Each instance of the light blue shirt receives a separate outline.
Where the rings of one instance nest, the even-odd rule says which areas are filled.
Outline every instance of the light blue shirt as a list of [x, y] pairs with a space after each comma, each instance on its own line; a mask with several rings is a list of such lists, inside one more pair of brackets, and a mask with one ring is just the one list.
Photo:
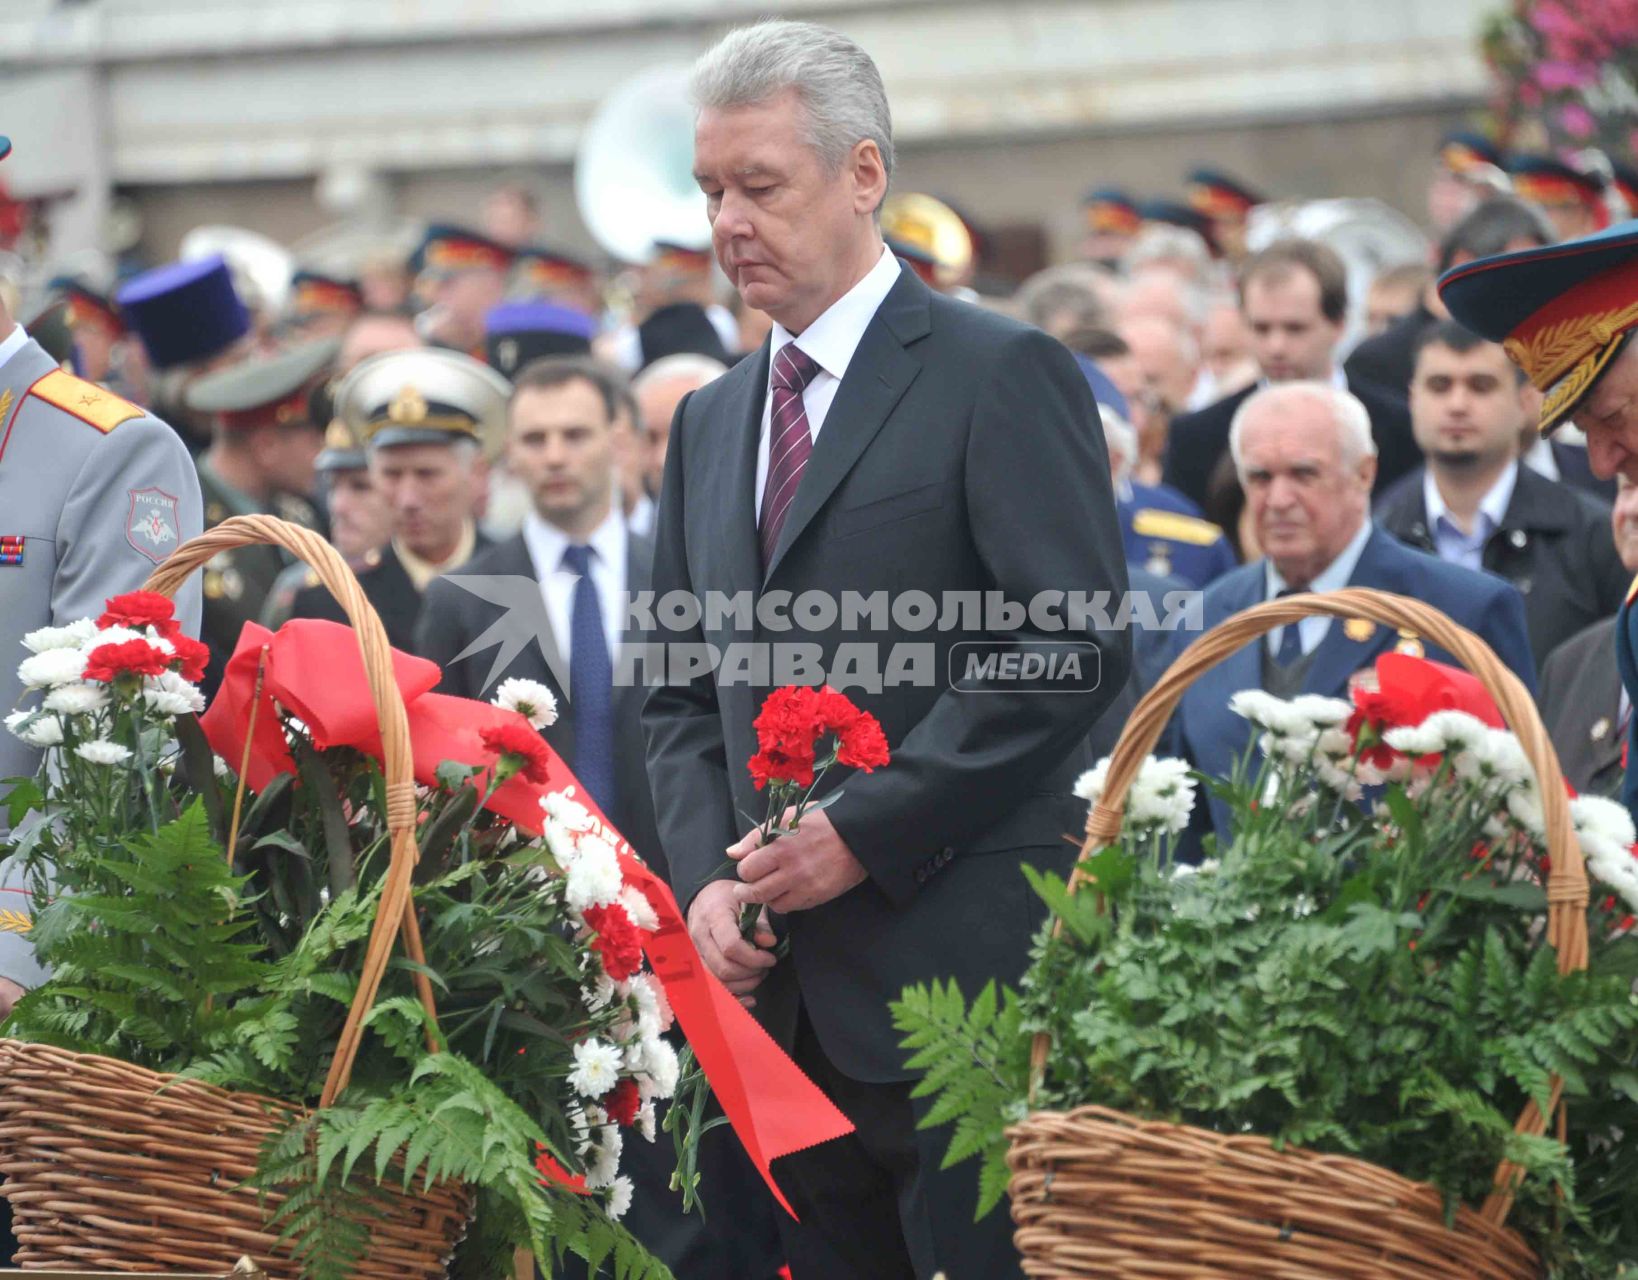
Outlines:
[[1483, 571], [1483, 551], [1491, 536], [1503, 521], [1515, 487], [1519, 464], [1515, 461], [1509, 465], [1481, 500], [1476, 512], [1471, 533], [1464, 532], [1451, 516], [1430, 470], [1424, 470], [1423, 493], [1428, 522], [1437, 555], [1444, 561], [1475, 571]]
[[[1371, 520], [1366, 518], [1353, 538], [1336, 558], [1307, 585], [1306, 592], [1321, 593], [1339, 590], [1349, 585], [1356, 567], [1374, 527]], [[1316, 616], [1302, 619], [1298, 624], [1301, 653], [1305, 656], [1313, 652], [1323, 640], [1331, 623], [1330, 617]], [[1266, 600], [1273, 600], [1289, 586], [1271, 560], [1265, 559]], [[1266, 642], [1271, 655], [1278, 655], [1284, 627], [1278, 627], [1266, 635]]]

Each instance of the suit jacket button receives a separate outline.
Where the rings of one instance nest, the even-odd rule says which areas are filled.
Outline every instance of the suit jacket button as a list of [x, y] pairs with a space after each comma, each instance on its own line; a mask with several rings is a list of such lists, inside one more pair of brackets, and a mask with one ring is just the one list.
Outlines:
[[916, 868], [915, 874], [915, 878], [918, 884], [925, 884], [928, 877], [928, 872], [925, 865]]

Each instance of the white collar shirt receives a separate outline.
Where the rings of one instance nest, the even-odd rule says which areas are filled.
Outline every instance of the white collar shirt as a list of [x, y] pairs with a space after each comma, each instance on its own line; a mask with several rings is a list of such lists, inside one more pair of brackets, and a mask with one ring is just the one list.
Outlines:
[[1517, 482], [1519, 462], [1514, 461], [1505, 469], [1479, 503], [1471, 532], [1462, 530], [1450, 513], [1430, 469], [1424, 470], [1423, 491], [1427, 522], [1438, 556], [1445, 561], [1476, 571], [1483, 570], [1483, 551], [1491, 536], [1504, 520]]
[[[572, 661], [573, 627], [573, 599], [579, 576], [564, 564], [564, 555], [572, 542], [566, 533], [531, 510], [524, 519], [523, 534], [540, 583], [547, 617], [558, 650], [565, 662]], [[627, 527], [618, 507], [612, 506], [608, 514], [588, 538], [590, 576], [597, 593], [600, 613], [611, 662], [618, 656], [627, 579]]]
[[11, 331], [0, 343], [0, 368], [4, 367], [12, 357], [16, 355], [29, 340], [29, 335], [21, 324], [14, 324]]
[[[1349, 585], [1363, 551], [1373, 529], [1372, 521], [1366, 517], [1357, 533], [1337, 557], [1308, 584], [1304, 591], [1317, 594], [1339, 590]], [[1331, 622], [1326, 616], [1304, 618], [1298, 623], [1300, 646], [1303, 655], [1311, 654], [1323, 640]], [[1275, 600], [1289, 586], [1270, 561], [1265, 559], [1265, 600]], [[1268, 633], [1266, 639], [1270, 654], [1278, 654], [1284, 627], [1279, 627]]]

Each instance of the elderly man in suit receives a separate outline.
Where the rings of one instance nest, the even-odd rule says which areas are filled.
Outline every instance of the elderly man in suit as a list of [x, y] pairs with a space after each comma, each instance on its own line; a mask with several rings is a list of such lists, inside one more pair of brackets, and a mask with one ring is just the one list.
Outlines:
[[1260, 386], [1300, 380], [1320, 381], [1348, 391], [1365, 407], [1376, 450], [1375, 486], [1380, 491], [1421, 462], [1402, 392], [1388, 392], [1345, 373], [1335, 359], [1346, 321], [1348, 301], [1346, 268], [1336, 252], [1320, 242], [1294, 239], [1279, 241], [1250, 258], [1240, 276], [1241, 305], [1261, 374], [1261, 381], [1171, 422], [1162, 479], [1201, 507], [1205, 505], [1214, 470], [1228, 447], [1229, 428], [1238, 410]]
[[[1621, 792], [1623, 748], [1631, 715], [1631, 701], [1621, 683], [1615, 655], [1616, 613], [1611, 614], [1564, 641], [1547, 658], [1542, 669], [1539, 708], [1566, 777], [1578, 792], [1614, 796]], [[1618, 476], [1617, 498], [1610, 516], [1615, 546], [1627, 574], [1638, 574], [1638, 483]]]
[[[878, 69], [863, 49], [833, 30], [778, 21], [733, 31], [695, 66], [695, 164], [720, 264], [744, 301], [776, 322], [762, 348], [678, 406], [659, 503], [654, 591], [706, 597], [701, 620], [660, 620], [670, 654], [747, 656], [699, 673], [685, 667], [652, 691], [644, 714], [660, 832], [701, 955], [856, 1123], [857, 1133], [788, 1158], [776, 1170], [802, 1220], [782, 1223], [796, 1280], [886, 1277], [1000, 1278], [1020, 1272], [1003, 1215], [973, 1224], [974, 1180], [968, 1170], [940, 1171], [945, 1135], [916, 1131], [917, 1106], [887, 1006], [908, 983], [953, 976], [966, 991], [1021, 973], [1039, 913], [1019, 866], [1068, 867], [1074, 851], [1061, 837], [1085, 821], [1071, 794], [1093, 723], [1127, 678], [1129, 638], [1094, 615], [1034, 621], [1003, 609], [962, 611], [957, 597], [1025, 601], [1127, 587], [1108, 464], [1093, 397], [1072, 356], [1048, 334], [932, 292], [885, 249], [876, 220], [894, 163], [890, 113]], [[740, 816], [764, 805], [745, 765], [757, 748], [753, 723], [769, 686], [829, 677], [880, 720], [893, 761], [872, 773], [825, 778], [835, 802], [763, 847]], [[1101, 679], [1023, 688], [990, 663], [969, 675], [963, 652], [1064, 653], [1101, 669]], [[740, 937], [741, 907], [766, 906], [788, 931], [789, 955], [776, 956], [771, 930]], [[894, 606], [859, 625], [818, 605], [874, 597]], [[882, 679], [848, 665], [863, 649], [878, 659]], [[776, 674], [802, 654], [813, 660], [803, 675]], [[787, 592], [813, 610], [774, 608]], [[722, 596], [756, 608], [708, 607]]]
[[[1377, 460], [1365, 408], [1348, 393], [1325, 384], [1304, 382], [1266, 388], [1253, 395], [1236, 413], [1229, 444], [1266, 558], [1222, 576], [1204, 591], [1202, 624], [1208, 629], [1247, 607], [1288, 594], [1370, 587], [1434, 602], [1456, 621], [1480, 635], [1530, 688], [1535, 680], [1521, 597], [1513, 586], [1490, 575], [1456, 566], [1406, 547], [1371, 522], [1368, 505]], [[1306, 693], [1345, 697], [1351, 677], [1396, 643], [1395, 632], [1362, 619], [1340, 621], [1317, 617], [1277, 629], [1231, 656], [1194, 683], [1180, 703], [1172, 728], [1187, 759], [1209, 776], [1226, 777], [1251, 740], [1251, 726], [1228, 708], [1232, 693], [1260, 687], [1285, 698]], [[1228, 835], [1227, 808], [1214, 800], [1211, 813], [1220, 836]], [[1180, 649], [1191, 637], [1179, 634], [1173, 648]], [[1429, 646], [1431, 656], [1449, 658]]]
[[[616, 424], [626, 380], [618, 369], [586, 355], [561, 355], [540, 358], [518, 370], [508, 410], [505, 452], [508, 469], [524, 483], [533, 499], [520, 533], [481, 552], [457, 572], [430, 583], [417, 629], [417, 651], [443, 666], [442, 692], [488, 699], [505, 678], [534, 680], [552, 690], [560, 711], [544, 735], [634, 848], [664, 876], [666, 865], [655, 828], [639, 715], [644, 691], [627, 680], [629, 648], [643, 638], [627, 625], [626, 602], [649, 588], [653, 544], [629, 530], [618, 503]], [[678, 1275], [772, 1277], [779, 1264], [773, 1202], [726, 1129], [706, 1135], [699, 1166], [706, 1200], [734, 1204], [733, 1213], [683, 1215], [678, 1197], [669, 1191], [671, 1144], [632, 1143], [627, 1149], [637, 1189], [626, 1225]]]

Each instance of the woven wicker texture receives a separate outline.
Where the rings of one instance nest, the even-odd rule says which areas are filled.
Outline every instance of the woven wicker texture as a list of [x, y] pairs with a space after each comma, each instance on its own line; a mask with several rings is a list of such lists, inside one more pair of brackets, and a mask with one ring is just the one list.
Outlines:
[[[0, 1041], [0, 1174], [13, 1208], [18, 1267], [35, 1270], [95, 1267], [133, 1272], [226, 1270], [247, 1253], [276, 1280], [296, 1280], [300, 1269], [273, 1251], [275, 1236], [262, 1230], [265, 1213], [255, 1193], [237, 1187], [254, 1170], [261, 1140], [276, 1126], [285, 1104], [185, 1082], [108, 1058], [72, 1054], [43, 1046]], [[366, 950], [356, 995], [326, 1079], [320, 1105], [327, 1106], [345, 1089], [360, 1046], [363, 1029], [400, 931], [411, 959], [425, 961], [410, 895], [415, 861], [413, 768], [406, 710], [392, 673], [391, 651], [381, 622], [340, 555], [316, 533], [268, 516], [233, 517], [180, 547], [151, 576], [147, 587], [171, 596], [191, 573], [221, 551], [254, 543], [281, 546], [307, 563], [341, 604], [356, 634], [382, 731], [392, 851], [378, 913]], [[427, 1195], [392, 1194], [386, 1216], [372, 1221], [370, 1255], [353, 1273], [360, 1280], [392, 1280], [442, 1276], [470, 1218], [470, 1195], [461, 1187], [437, 1186]], [[430, 983], [420, 974], [415, 987], [429, 1012], [436, 1014]]]
[[[1068, 1113], [1037, 1112], [1010, 1130], [1011, 1204], [1026, 1275], [1057, 1278], [1220, 1277], [1232, 1280], [1372, 1280], [1536, 1277], [1540, 1270], [1523, 1240], [1504, 1227], [1519, 1171], [1506, 1163], [1497, 1170], [1495, 1188], [1479, 1211], [1463, 1210], [1453, 1227], [1444, 1225], [1441, 1196], [1433, 1189], [1362, 1161], [1287, 1148], [1281, 1152], [1257, 1135], [1227, 1137], [1191, 1126], [1142, 1122], [1102, 1108], [1084, 1107]], [[1366, 619], [1427, 640], [1449, 652], [1484, 684], [1530, 761], [1540, 786], [1551, 862], [1547, 944], [1555, 948], [1560, 973], [1586, 968], [1588, 885], [1558, 762], [1530, 694], [1482, 640], [1425, 603], [1375, 590], [1352, 588], [1321, 595], [1301, 595], [1259, 605], [1228, 619], [1190, 644], [1135, 708], [1112, 755], [1102, 799], [1089, 816], [1084, 855], [1118, 839], [1126, 794], [1186, 689], [1201, 673], [1271, 630], [1313, 615]], [[1050, 1039], [1038, 1034], [1032, 1046], [1032, 1096], [1050, 1055]], [[1531, 1103], [1517, 1122], [1518, 1132], [1541, 1135], [1547, 1118]], [[1563, 1086], [1555, 1079], [1549, 1113], [1557, 1109]]]

